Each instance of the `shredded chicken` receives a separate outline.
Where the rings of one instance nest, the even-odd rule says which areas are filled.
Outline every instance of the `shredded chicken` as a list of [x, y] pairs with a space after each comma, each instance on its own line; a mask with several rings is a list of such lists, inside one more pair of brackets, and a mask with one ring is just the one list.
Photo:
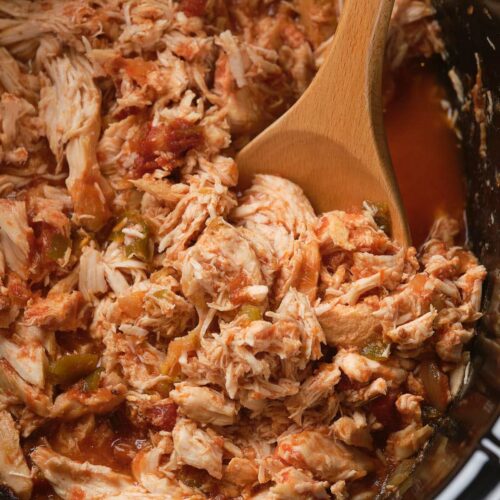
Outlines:
[[210, 434], [202, 429], [197, 427], [196, 423], [187, 419], [180, 419], [177, 423], [172, 433], [174, 444], [175, 460], [193, 467], [206, 470], [209, 474], [218, 479], [222, 479], [222, 468], [223, 438], [212, 433]]
[[57, 453], [45, 446], [39, 446], [30, 454], [33, 461], [53, 486], [56, 493], [63, 498], [71, 498], [78, 497], [86, 499], [97, 499], [110, 498], [116, 495], [139, 494], [144, 493], [143, 489], [134, 485], [132, 478], [126, 475], [117, 473], [109, 468], [88, 463], [78, 463]]
[[184, 295], [197, 305], [197, 309], [202, 313], [204, 308], [209, 307], [224, 311], [234, 309], [243, 303], [261, 304], [267, 300], [268, 289], [264, 282], [258, 259], [250, 245], [238, 232], [234, 227], [219, 219], [215, 219], [208, 224], [206, 229], [195, 245], [190, 248], [186, 254], [182, 270], [182, 284]]
[[277, 454], [280, 459], [290, 465], [312, 471], [314, 475], [322, 479], [333, 483], [339, 480], [354, 479], [363, 477], [376, 466], [371, 458], [356, 450], [349, 448], [320, 432], [307, 430], [296, 434], [292, 434], [278, 441]]
[[333, 425], [334, 434], [341, 440], [347, 444], [360, 447], [371, 449], [373, 448], [373, 441], [367, 423], [366, 418], [361, 412], [355, 412], [352, 417], [344, 416], [335, 421]]
[[190, 418], [200, 422], [219, 426], [230, 425], [234, 423], [237, 412], [235, 404], [233, 402], [225, 400], [223, 395], [211, 389], [204, 387], [189, 386], [183, 383], [176, 385], [175, 390], [170, 392], [170, 396], [177, 404], [183, 413]]
[[100, 388], [92, 392], [84, 391], [78, 388], [73, 388], [62, 394], [55, 399], [51, 414], [52, 417], [64, 420], [71, 420], [86, 414], [105, 414], [109, 413], [119, 405], [124, 400], [125, 394], [125, 387], [121, 384], [110, 388], [106, 387]]
[[416, 395], [406, 393], [408, 394], [401, 394], [398, 398], [396, 402], [396, 407], [398, 411], [403, 417], [406, 420], [410, 421], [415, 421], [419, 422], [421, 419], [421, 413], [420, 402], [424, 399], [420, 396]]
[[43, 417], [49, 416], [52, 406], [51, 400], [47, 394], [38, 388], [25, 381], [13, 368], [5, 359], [0, 359], [0, 389], [9, 396], [13, 397], [16, 403], [23, 403], [35, 413]]
[[415, 454], [427, 442], [434, 432], [430, 425], [420, 426], [417, 424], [413, 423], [403, 429], [390, 435], [387, 441], [387, 450], [389, 454], [398, 460], [401, 460], [409, 457]]
[[28, 224], [25, 202], [0, 199], [0, 243], [4, 259], [8, 268], [17, 273], [20, 277], [25, 279], [29, 276], [30, 262], [30, 241], [33, 236], [33, 232]]
[[99, 90], [92, 79], [92, 71], [87, 60], [74, 54], [47, 62], [46, 70], [52, 83], [42, 88], [40, 106], [41, 115], [46, 124], [47, 136], [51, 149], [60, 165], [65, 155], [69, 166], [69, 174], [65, 182], [73, 199], [75, 216], [82, 225], [93, 230], [100, 229], [110, 216], [108, 205], [112, 192], [105, 178], [101, 175], [96, 155], [96, 149], [100, 128], [100, 112], [101, 98]]
[[305, 380], [297, 394], [289, 398], [286, 404], [287, 408], [290, 413], [290, 417], [300, 423], [303, 414], [307, 409], [324, 402], [324, 399], [335, 392], [335, 385], [340, 381], [341, 373], [337, 366], [330, 364], [325, 364], [320, 366], [317, 373]]
[[[144, 0], [0, 0], [0, 381], [0, 487], [24, 499], [56, 495], [63, 499], [163, 499], [248, 498], [273, 500], [373, 497], [372, 478], [382, 478], [400, 461], [417, 455], [434, 433], [427, 415], [444, 413], [459, 390], [480, 309], [485, 269], [471, 252], [454, 244], [459, 224], [444, 215], [436, 221], [422, 249], [405, 248], [384, 232], [371, 205], [343, 207], [318, 215], [300, 187], [285, 178], [260, 174], [239, 190], [235, 153], [294, 103], [306, 89], [331, 45], [344, 2], [316, 0], [266, 1]], [[386, 52], [386, 93], [390, 99], [393, 71], [413, 57], [426, 57], [444, 50], [430, 0], [396, 0]]]
[[30, 472], [19, 444], [19, 433], [16, 427], [13, 419], [9, 412], [0, 409], [0, 481], [10, 487], [15, 494], [22, 500], [26, 500], [30, 498], [33, 486]]
[[165, 470], [165, 467], [160, 465], [163, 457], [171, 452], [171, 439], [167, 438], [163, 438], [153, 449], [141, 451], [136, 456], [132, 464], [132, 470], [134, 477], [140, 485], [144, 487], [149, 493], [146, 498], [187, 498], [196, 500], [205, 498], [198, 491], [185, 485], [176, 479], [173, 473]]
[[5, 359], [14, 369], [22, 379], [29, 383], [42, 389], [45, 387], [45, 368], [47, 361], [46, 354], [42, 344], [34, 338], [29, 338], [28, 335], [21, 335], [18, 333], [14, 335], [9, 339], [0, 336], [0, 357]]
[[310, 204], [299, 187], [284, 179], [266, 175], [257, 175], [250, 189], [246, 191], [238, 207], [230, 214], [236, 224], [244, 227], [250, 231], [250, 239], [252, 233], [262, 234], [270, 244], [276, 264], [274, 283], [274, 288], [276, 300], [280, 300], [291, 286], [308, 295], [311, 301], [315, 298], [320, 265], [320, 258], [318, 242], [313, 231], [314, 221], [314, 212]]
[[45, 299], [38, 299], [27, 305], [24, 315], [25, 320], [27, 324], [54, 329], [66, 331], [76, 330], [83, 322], [81, 316], [83, 309], [83, 298], [81, 292], [72, 292], [70, 293], [52, 294]]
[[314, 499], [324, 499], [329, 498], [325, 490], [328, 485], [328, 481], [316, 481], [312, 476], [299, 469], [292, 467], [285, 467], [273, 478], [276, 483], [268, 492], [268, 497], [276, 500], [309, 498]]

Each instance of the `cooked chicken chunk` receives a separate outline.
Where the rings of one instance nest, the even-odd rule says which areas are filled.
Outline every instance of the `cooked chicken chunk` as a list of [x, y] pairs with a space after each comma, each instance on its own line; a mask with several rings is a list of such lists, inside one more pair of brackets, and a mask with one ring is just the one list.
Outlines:
[[102, 340], [105, 347], [103, 355], [103, 365], [109, 373], [119, 368], [129, 386], [142, 392], [149, 389], [163, 380], [160, 370], [165, 360], [165, 353], [147, 342], [148, 331], [143, 328], [124, 323], [120, 327], [120, 331], [116, 331], [115, 328], [106, 329]]
[[185, 250], [189, 243], [198, 237], [208, 220], [217, 216], [224, 216], [235, 204], [233, 196], [226, 188], [219, 184], [214, 185], [209, 178], [202, 176], [198, 178], [193, 178], [188, 191], [175, 206], [162, 223], [159, 230], [160, 239], [158, 248], [159, 252], [165, 252], [167, 260], [175, 260], [181, 252]]
[[[191, 358], [183, 367], [183, 371], [192, 379], [202, 383], [209, 381], [225, 388], [232, 400], [238, 396], [242, 405], [257, 411], [265, 407], [265, 399], [280, 399], [297, 393], [299, 384], [295, 379], [297, 372], [305, 368], [309, 360], [318, 358], [321, 352], [320, 347], [323, 338], [321, 330], [306, 296], [291, 288], [278, 310], [272, 324], [266, 321], [258, 320], [249, 322], [244, 316], [238, 317], [235, 321], [221, 326], [221, 333], [210, 339], [204, 340], [196, 358]], [[277, 381], [270, 380], [274, 370]]]
[[341, 372], [337, 366], [329, 364], [322, 364], [317, 372], [307, 379], [302, 385], [298, 394], [290, 397], [286, 403], [287, 408], [290, 413], [290, 417], [298, 423], [301, 422], [303, 413], [307, 409], [315, 406], [322, 402], [326, 397], [334, 392], [335, 386], [339, 381], [341, 376]]
[[305, 359], [318, 359], [321, 354], [321, 346], [325, 341], [325, 337], [309, 299], [307, 295], [292, 288], [285, 294], [280, 305], [276, 311], [275, 319], [283, 321], [293, 323], [299, 327], [301, 332], [302, 338], [301, 340]]
[[44, 299], [36, 299], [29, 304], [25, 310], [24, 317], [27, 324], [34, 325], [55, 330], [72, 331], [82, 326], [82, 316], [84, 300], [81, 292], [72, 292], [70, 293], [52, 294]]
[[237, 410], [234, 402], [229, 401], [220, 393], [210, 388], [204, 387], [191, 386], [184, 383], [175, 385], [175, 390], [170, 392], [170, 396], [178, 405], [182, 413], [191, 419], [202, 423], [211, 424], [219, 426], [232, 425], [236, 420]]
[[266, 175], [257, 175], [251, 188], [245, 192], [238, 207], [230, 215], [237, 225], [242, 226], [253, 232], [263, 235], [270, 242], [278, 264], [278, 271], [274, 287], [275, 301], [279, 302], [291, 286], [308, 295], [311, 301], [315, 298], [320, 265], [319, 247], [313, 231], [314, 221], [314, 213], [310, 204], [299, 187], [287, 180], [277, 177]]
[[109, 413], [119, 405], [125, 399], [125, 386], [120, 384], [112, 388], [103, 387], [91, 392], [85, 391], [78, 387], [74, 387], [58, 396], [55, 400], [51, 413], [52, 418], [59, 418], [63, 420], [71, 420], [89, 414], [102, 414]]
[[[176, 480], [173, 473], [163, 471], [160, 464], [163, 457], [171, 451], [171, 439], [163, 438], [153, 449], [140, 451], [133, 460], [132, 467], [133, 474], [138, 483], [149, 492], [159, 498], [187, 498], [195, 500], [205, 498], [194, 489], [188, 487], [181, 482]], [[151, 498], [148, 494], [147, 498]]]
[[368, 358], [359, 354], [341, 349], [335, 357], [335, 362], [346, 375], [352, 380], [359, 382], [365, 383], [371, 380], [377, 376], [381, 376], [390, 381], [399, 384], [406, 378], [406, 374], [405, 370], [385, 365], [381, 363]]
[[169, 275], [161, 276], [161, 271], [158, 276], [152, 276], [153, 282], [146, 280], [142, 281], [126, 290], [123, 294], [117, 297], [113, 318], [118, 323], [131, 323], [141, 328], [158, 333], [168, 338], [176, 336], [185, 331], [189, 324], [194, 324], [194, 306], [181, 295], [180, 286], [176, 279]]
[[[140, 124], [140, 122], [136, 116], [132, 115], [118, 121], [112, 123], [104, 130], [97, 146], [96, 156], [103, 173], [109, 177], [114, 188], [121, 188], [124, 184], [124, 180], [121, 175], [117, 175], [119, 171], [117, 166], [124, 162], [127, 155], [131, 153], [127, 147], [129, 143], [138, 132]], [[135, 180], [137, 188], [145, 190], [141, 186], [147, 185], [147, 178]], [[156, 181], [162, 184], [162, 181]]]
[[22, 500], [28, 500], [31, 496], [33, 486], [30, 471], [27, 465], [19, 443], [19, 433], [11, 416], [6, 410], [0, 410], [0, 482], [5, 484], [12, 489], [15, 494]]
[[0, 199], [0, 243], [2, 252], [8, 268], [15, 272], [21, 277], [26, 279], [29, 274], [31, 243], [33, 236], [32, 230], [28, 225], [25, 202]]
[[420, 422], [421, 418], [421, 411], [420, 404], [423, 399], [422, 397], [414, 394], [407, 393], [405, 394], [401, 394], [396, 401], [396, 407], [398, 411], [403, 417], [404, 420], [411, 422], [411, 421]]
[[101, 253], [95, 249], [87, 246], [83, 250], [80, 261], [79, 276], [79, 288], [86, 300], [91, 302], [96, 296], [96, 295], [105, 293], [108, 289], [108, 285], [106, 279], [104, 261]]
[[221, 436], [205, 431], [200, 428], [192, 421], [188, 419], [179, 419], [174, 428], [172, 434], [174, 442], [174, 449], [178, 462], [189, 465], [193, 467], [206, 470], [212, 476], [218, 479], [222, 479], [222, 457], [224, 440]]
[[327, 255], [339, 250], [348, 251], [368, 252], [376, 255], [380, 255], [395, 250], [395, 246], [383, 231], [378, 228], [370, 215], [366, 212], [358, 214], [338, 211], [335, 211], [324, 214], [319, 218], [316, 229], [316, 233], [320, 243], [321, 253]]
[[211, 221], [197, 243], [187, 251], [183, 264], [181, 282], [184, 294], [196, 304], [200, 314], [206, 306], [222, 311], [231, 310], [244, 303], [261, 304], [267, 299], [268, 288], [264, 283], [258, 259], [248, 242], [239, 234], [237, 229], [220, 219], [216, 219]]
[[17, 399], [18, 401], [23, 403], [37, 414], [45, 418], [50, 414], [52, 403], [49, 397], [39, 389], [31, 385], [21, 378], [18, 374], [6, 360], [0, 358], [0, 388], [5, 393]]
[[313, 499], [326, 499], [330, 496], [325, 492], [328, 485], [327, 481], [315, 481], [312, 476], [301, 470], [293, 467], [284, 467], [273, 479], [277, 484], [269, 489], [269, 498], [276, 500], [299, 500], [304, 498]]
[[427, 442], [434, 432], [433, 428], [429, 425], [421, 426], [415, 423], [411, 423], [410, 425], [401, 430], [390, 435], [387, 441], [387, 452], [398, 461], [409, 457], [415, 454]]
[[224, 475], [225, 479], [230, 482], [242, 486], [251, 485], [258, 482], [258, 469], [257, 464], [247, 458], [233, 457], [225, 468]]
[[361, 452], [338, 443], [332, 438], [318, 431], [303, 431], [299, 433], [287, 436], [279, 441], [276, 454], [284, 463], [311, 471], [315, 477], [332, 482], [344, 479], [354, 479], [363, 477], [375, 467], [375, 461]]
[[454, 362], [460, 362], [461, 357], [464, 345], [465, 345], [473, 338], [474, 334], [473, 329], [464, 328], [461, 323], [453, 323], [447, 326], [444, 330], [438, 334], [438, 340], [435, 345], [437, 354], [445, 361]]
[[24, 166], [28, 164], [30, 160], [36, 157], [36, 153], [40, 150], [40, 139], [43, 135], [43, 124], [37, 115], [35, 107], [25, 99], [9, 93], [2, 93], [0, 99], [0, 158], [2, 162], [8, 165]]
[[373, 309], [368, 305], [364, 303], [359, 303], [352, 306], [332, 303], [327, 301], [318, 305], [315, 310], [326, 337], [326, 341], [330, 345], [347, 348], [352, 346], [359, 347], [363, 347], [371, 341], [379, 336], [382, 330], [382, 325], [380, 320], [372, 315]]
[[135, 486], [133, 481], [129, 476], [115, 472], [108, 467], [96, 465], [87, 462], [79, 463], [55, 452], [46, 446], [38, 446], [31, 454], [31, 458], [54, 489], [57, 494], [63, 498], [72, 498], [95, 499], [111, 498], [116, 495], [134, 495], [139, 496], [145, 492], [142, 488]]
[[109, 202], [112, 196], [112, 191], [100, 171], [96, 156], [96, 149], [100, 128], [100, 93], [93, 81], [89, 62], [81, 56], [73, 54], [48, 61], [46, 68], [52, 83], [42, 88], [40, 106], [41, 115], [44, 120], [51, 149], [56, 156], [59, 164], [63, 161], [65, 153], [69, 168], [69, 174], [66, 184], [73, 200], [76, 217], [83, 226], [93, 230], [100, 229], [110, 216]]
[[0, 64], [2, 68], [2, 71], [0, 75], [0, 82], [3, 88], [9, 93], [26, 98], [29, 102], [33, 102], [38, 98], [39, 86], [39, 82], [37, 77], [25, 71], [20, 64], [4, 47], [0, 47]]
[[367, 423], [366, 419], [363, 414], [359, 412], [355, 412], [352, 417], [344, 416], [335, 421], [332, 427], [335, 436], [346, 444], [369, 449], [373, 449], [373, 443]]
[[343, 392], [347, 404], [351, 404], [355, 407], [359, 406], [376, 398], [379, 396], [387, 394], [388, 387], [388, 383], [383, 377], [379, 377], [366, 386], [359, 389], [349, 389]]
[[412, 349], [420, 346], [430, 337], [434, 334], [433, 323], [437, 315], [436, 310], [431, 310], [431, 311], [410, 322], [406, 323], [388, 331], [385, 334], [391, 341], [397, 344], [400, 349]]
[[[45, 49], [44, 44], [48, 38], [52, 40], [51, 35], [57, 35], [62, 42], [63, 40], [71, 46], [81, 47], [81, 37], [85, 32], [89, 37], [91, 33], [97, 34], [103, 28], [95, 18], [87, 16], [93, 12], [88, 1], [72, 0], [68, 1], [62, 0], [53, 0], [46, 4], [42, 4], [24, 1], [12, 0], [3, 0], [0, 5], [1, 12], [7, 15], [10, 22], [6, 23], [0, 31], [0, 45], [8, 46], [12, 54], [22, 59], [29, 59], [36, 55], [37, 50]], [[59, 49], [60, 44], [52, 41]], [[44, 56], [53, 55], [49, 53]]]
[[14, 335], [11, 340], [5, 338], [0, 336], [0, 358], [4, 358], [12, 367], [23, 380], [43, 390], [45, 383], [45, 371], [47, 363], [47, 358], [43, 346], [34, 339], [24, 338], [18, 335]]

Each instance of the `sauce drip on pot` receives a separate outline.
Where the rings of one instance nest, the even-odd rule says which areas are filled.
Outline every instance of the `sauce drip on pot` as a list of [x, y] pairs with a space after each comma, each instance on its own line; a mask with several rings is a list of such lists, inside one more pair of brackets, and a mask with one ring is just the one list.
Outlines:
[[426, 66], [405, 68], [397, 77], [395, 84], [395, 94], [389, 103], [385, 115], [385, 122], [389, 147], [408, 217], [414, 245], [418, 246], [423, 243], [436, 216], [447, 213], [461, 222], [463, 217], [465, 191], [461, 161], [461, 154], [458, 141], [448, 122], [446, 114], [441, 105], [441, 100], [445, 99], [445, 91], [438, 83], [434, 71]]

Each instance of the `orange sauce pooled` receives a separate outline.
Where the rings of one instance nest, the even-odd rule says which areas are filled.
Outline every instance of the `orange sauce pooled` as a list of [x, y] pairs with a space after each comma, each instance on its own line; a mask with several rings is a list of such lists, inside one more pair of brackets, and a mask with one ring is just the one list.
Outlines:
[[436, 77], [430, 69], [424, 66], [405, 70], [396, 79], [396, 93], [388, 105], [385, 115], [385, 123], [388, 143], [397, 178], [408, 217], [414, 245], [418, 246], [424, 241], [434, 220], [438, 215], [447, 214], [455, 218], [462, 224], [465, 192], [461, 161], [461, 153], [457, 139], [447, 120], [446, 113], [441, 106], [440, 101], [445, 98], [445, 91], [438, 85]]

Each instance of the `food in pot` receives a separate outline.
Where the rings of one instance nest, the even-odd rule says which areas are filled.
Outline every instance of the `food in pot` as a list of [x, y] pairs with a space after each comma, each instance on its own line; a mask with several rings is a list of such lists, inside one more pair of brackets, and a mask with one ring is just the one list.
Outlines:
[[[67, 499], [152, 498], [346, 498], [360, 492], [376, 492], [385, 476], [394, 489], [405, 483], [417, 453], [426, 445], [459, 389], [456, 379], [468, 362], [467, 347], [480, 314], [481, 288], [486, 270], [468, 250], [456, 245], [459, 224], [444, 215], [436, 220], [421, 250], [404, 247], [390, 237], [390, 222], [374, 204], [317, 214], [300, 188], [286, 179], [261, 174], [245, 192], [237, 192], [238, 170], [232, 156], [236, 150], [290, 106], [309, 84], [332, 38], [343, 3], [297, 0], [291, 2], [64, 0], [35, 1], [1, 0], [0, 269], [0, 478], [3, 489], [22, 499], [56, 496]], [[386, 86], [391, 93], [390, 75], [408, 58], [429, 55], [442, 49], [431, 6], [423, 1], [398, 1], [388, 44]]]

